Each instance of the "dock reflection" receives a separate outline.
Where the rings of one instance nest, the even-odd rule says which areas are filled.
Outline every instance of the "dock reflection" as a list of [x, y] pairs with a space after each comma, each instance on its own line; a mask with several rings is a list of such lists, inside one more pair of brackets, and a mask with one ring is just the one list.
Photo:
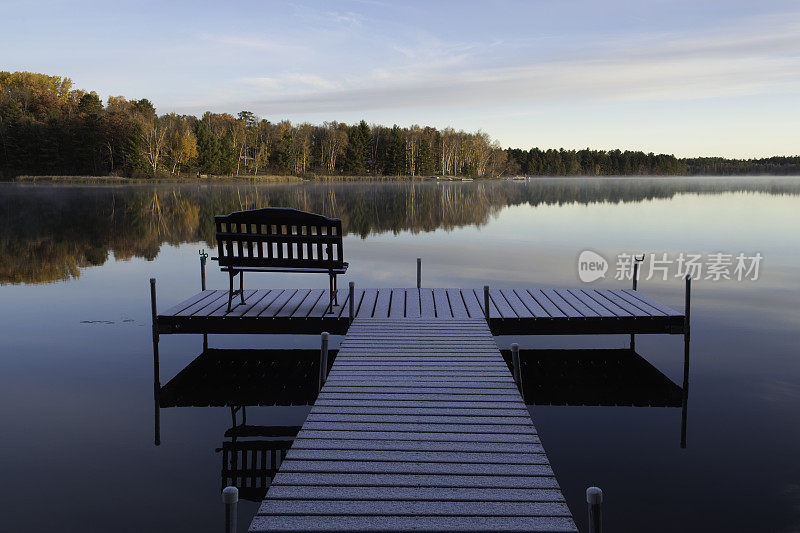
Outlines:
[[[262, 501], [270, 484], [301, 426], [248, 424], [246, 408], [270, 406], [310, 406], [316, 401], [319, 385], [319, 351], [283, 349], [221, 349], [207, 348], [167, 383], [157, 388], [155, 425], [156, 445], [161, 443], [160, 410], [178, 407], [228, 407], [231, 418], [230, 427], [225, 430], [222, 445], [214, 449], [221, 457], [220, 487], [237, 486], [241, 498], [256, 502]], [[681, 408], [681, 447], [686, 448], [686, 422], [688, 407], [688, 387], [679, 386], [635, 351], [635, 349], [545, 349], [520, 351], [522, 392], [527, 405], [660, 407]], [[688, 385], [688, 365], [684, 366], [684, 384]], [[502, 351], [504, 357], [510, 362], [510, 351]], [[335, 358], [336, 351], [331, 352], [330, 362]]]
[[[527, 405], [604, 406], [658, 407], [681, 408], [681, 448], [686, 448], [686, 423], [688, 411], [688, 358], [684, 367], [684, 387], [679, 386], [633, 349], [548, 349], [520, 350], [520, 360], [523, 397]], [[510, 363], [511, 357], [510, 351], [503, 351], [504, 358]]]
[[263, 499], [272, 480], [301, 426], [273, 425], [260, 425], [247, 422], [247, 407], [271, 406], [303, 406], [312, 405], [318, 393], [319, 350], [267, 349], [209, 349], [205, 350], [163, 386], [158, 387], [156, 399], [155, 434], [156, 446], [161, 444], [160, 409], [180, 407], [226, 407], [230, 410], [231, 424], [224, 434], [223, 443], [214, 450], [221, 455], [221, 469], [220, 490], [227, 486], [236, 486], [242, 499], [259, 502]]

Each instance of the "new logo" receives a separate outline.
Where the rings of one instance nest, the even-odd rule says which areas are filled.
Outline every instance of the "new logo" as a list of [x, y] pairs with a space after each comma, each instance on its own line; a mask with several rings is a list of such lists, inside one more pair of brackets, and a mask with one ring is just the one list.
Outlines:
[[578, 273], [579, 277], [582, 282], [588, 283], [604, 278], [609, 266], [607, 260], [596, 252], [589, 250], [583, 250], [578, 257]]

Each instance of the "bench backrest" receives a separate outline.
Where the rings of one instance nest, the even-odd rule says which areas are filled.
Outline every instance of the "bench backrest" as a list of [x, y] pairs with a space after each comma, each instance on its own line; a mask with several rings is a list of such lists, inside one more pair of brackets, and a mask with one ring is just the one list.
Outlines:
[[263, 266], [293, 268], [337, 268], [343, 266], [341, 220], [288, 208], [263, 208], [215, 216], [216, 234], [220, 266], [256, 267]]

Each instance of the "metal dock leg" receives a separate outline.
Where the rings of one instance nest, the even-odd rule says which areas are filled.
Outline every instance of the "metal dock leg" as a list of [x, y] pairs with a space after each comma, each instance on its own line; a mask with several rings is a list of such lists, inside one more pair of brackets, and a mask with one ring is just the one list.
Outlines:
[[349, 315], [350, 325], [353, 322], [355, 314], [354, 291], [354, 282], [350, 280], [349, 285], [349, 295], [348, 299], [349, 303]]
[[202, 248], [199, 253], [201, 268], [201, 290], [206, 291], [206, 262], [208, 255]]
[[490, 307], [489, 286], [484, 284], [484, 307], [485, 317], [488, 325], [490, 322]]
[[160, 381], [159, 358], [159, 336], [157, 323], [156, 278], [150, 278], [151, 311], [152, 323], [153, 359], [154, 381], [155, 424], [154, 431], [154, 442], [157, 447], [161, 442], [160, 435]]
[[512, 361], [513, 377], [514, 381], [517, 385], [521, 394], [522, 390], [521, 369], [520, 362], [519, 347], [518, 343], [512, 343], [511, 346]]
[[238, 493], [238, 488], [234, 486], [228, 486], [223, 489], [222, 494], [222, 499], [225, 506], [225, 533], [236, 533], [237, 529], [238, 507], [238, 502], [239, 498]]
[[588, 507], [589, 521], [589, 533], [602, 533], [602, 510], [603, 492], [599, 487], [593, 486], [586, 489], [586, 495]]
[[685, 278], [685, 298], [684, 321], [684, 357], [683, 390], [682, 412], [681, 433], [681, 439], [680, 448], [686, 448], [686, 423], [688, 408], [689, 376], [690, 348], [690, 337], [691, 289], [691, 278], [688, 274]]
[[322, 332], [321, 337], [320, 367], [319, 380], [319, 390], [321, 390], [327, 378], [328, 368], [328, 358], [329, 336], [329, 332]]

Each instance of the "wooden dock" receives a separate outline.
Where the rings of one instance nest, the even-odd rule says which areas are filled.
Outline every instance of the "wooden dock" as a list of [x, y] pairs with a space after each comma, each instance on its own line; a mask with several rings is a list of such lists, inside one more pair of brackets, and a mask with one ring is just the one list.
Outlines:
[[[360, 293], [361, 314], [353, 321], [316, 402], [275, 477], [249, 531], [573, 531], [577, 530], [524, 402], [483, 318], [470, 317], [470, 309], [479, 316], [479, 303], [465, 302], [467, 291], [454, 291], [454, 298], [440, 300], [450, 292], [423, 291], [432, 298], [433, 319], [422, 315], [423, 304], [408, 298], [415, 290], [387, 291], [379, 303], [380, 294]], [[396, 294], [403, 294], [403, 315], [392, 305]], [[286, 311], [291, 317], [307, 298], [297, 297], [301, 301]], [[201, 310], [201, 301], [217, 297], [213, 292], [199, 298], [195, 310]], [[320, 301], [304, 306], [308, 317]], [[444, 302], [460, 301], [463, 307]]]
[[[634, 290], [604, 289], [524, 289], [490, 289], [489, 294], [489, 325], [493, 334], [684, 334], [684, 315]], [[158, 334], [193, 333], [221, 334], [268, 333], [320, 333], [345, 334], [350, 323], [349, 309], [351, 304], [348, 290], [341, 289], [338, 293], [339, 306], [334, 307], [334, 313], [327, 313], [329, 301], [328, 291], [323, 289], [253, 289], [244, 291], [245, 300], [227, 311], [227, 290], [209, 290], [203, 291], [157, 315]], [[483, 289], [432, 288], [380, 288], [376, 289], [355, 289], [352, 298], [354, 318], [415, 319], [466, 319], [485, 318]]]

